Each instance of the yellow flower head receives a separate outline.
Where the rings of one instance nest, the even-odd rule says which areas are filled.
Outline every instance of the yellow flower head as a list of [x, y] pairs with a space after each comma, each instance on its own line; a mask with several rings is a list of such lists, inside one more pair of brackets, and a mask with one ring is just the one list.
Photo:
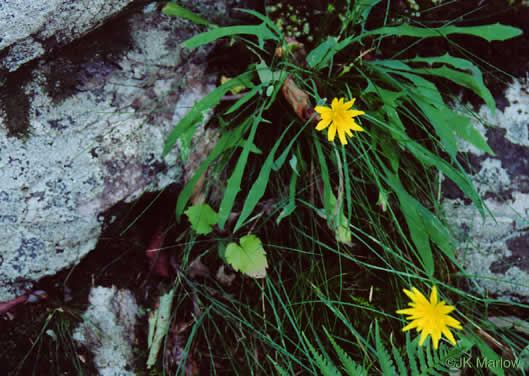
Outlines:
[[354, 120], [354, 117], [364, 114], [365, 112], [351, 109], [356, 99], [354, 98], [350, 101], [344, 103], [344, 98], [334, 98], [331, 104], [331, 108], [320, 106], [315, 106], [315, 111], [320, 114], [321, 118], [316, 127], [316, 130], [320, 131], [326, 128], [330, 125], [328, 132], [328, 140], [333, 142], [337, 132], [342, 145], [348, 144], [344, 133], [347, 133], [351, 138], [353, 135], [351, 130], [358, 131], [364, 131]]
[[458, 329], [462, 329], [460, 322], [447, 315], [456, 308], [447, 304], [443, 301], [438, 302], [438, 297], [435, 285], [431, 290], [430, 301], [420, 292], [416, 288], [412, 287], [412, 291], [404, 289], [405, 294], [413, 301], [409, 304], [410, 308], [399, 310], [395, 313], [411, 315], [405, 319], [413, 321], [401, 330], [405, 331], [416, 328], [421, 335], [419, 344], [422, 346], [425, 339], [431, 334], [435, 350], [438, 348], [438, 344], [442, 334], [455, 346], [456, 342], [448, 326]]

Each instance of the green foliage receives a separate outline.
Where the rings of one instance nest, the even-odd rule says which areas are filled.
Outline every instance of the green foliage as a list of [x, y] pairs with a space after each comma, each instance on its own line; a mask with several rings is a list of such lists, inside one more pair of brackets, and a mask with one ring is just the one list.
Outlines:
[[[400, 120], [403, 115], [409, 116], [410, 110], [417, 111], [427, 119], [437, 133], [440, 143], [454, 163], [457, 152], [456, 135], [484, 151], [493, 154], [483, 137], [472, 125], [469, 119], [448, 108], [435, 84], [425, 77], [432, 76], [448, 79], [475, 92], [495, 111], [495, 104], [491, 94], [484, 84], [480, 70], [468, 60], [446, 54], [438, 57], [418, 57], [406, 60], [377, 60], [355, 67], [367, 82], [367, 88], [360, 93], [369, 108], [365, 117], [372, 125], [369, 130], [374, 145], [381, 145], [382, 155], [372, 151], [361, 157], [367, 169], [376, 171], [374, 179], [380, 190], [396, 193], [412, 239], [426, 275], [433, 275], [435, 268], [430, 240], [453, 261], [453, 245], [448, 241], [447, 230], [434, 214], [416, 199], [414, 189], [402, 184], [399, 170], [402, 165], [402, 157], [398, 149], [407, 149], [425, 166], [437, 168], [456, 183], [474, 202], [484, 215], [483, 204], [463, 171], [430, 152], [408, 135], [408, 130]], [[196, 173], [195, 177], [200, 175], [220, 156], [242, 142], [242, 151], [228, 181], [218, 212], [218, 226], [223, 230], [239, 195], [249, 156], [260, 123], [265, 121], [262, 113], [270, 107], [286, 77], [292, 72], [292, 66], [280, 62], [270, 67], [259, 54], [259, 62], [240, 75], [221, 85], [196, 104], [174, 129], [165, 145], [164, 156], [181, 139], [180, 149], [184, 161], [187, 157], [194, 128], [203, 118], [203, 114], [218, 103], [229, 90], [240, 85], [250, 89], [224, 113], [233, 114], [253, 102], [257, 109], [231, 133], [229, 139], [222, 139]], [[448, 26], [430, 29], [403, 24], [399, 26], [385, 26], [356, 35], [343, 37], [328, 36], [307, 54], [305, 61], [314, 74], [327, 68], [344, 49], [350, 50], [369, 36], [406, 36], [427, 38], [457, 34], [469, 34], [490, 40], [503, 40], [519, 35], [518, 29], [497, 24], [488, 28]], [[346, 182], [351, 180], [350, 174], [344, 177], [342, 170], [348, 169], [349, 160], [324, 154], [317, 139], [315, 143], [323, 190], [324, 215], [340, 243], [351, 244], [350, 221], [343, 211], [344, 203], [350, 214], [352, 207], [351, 188], [340, 180], [337, 195], [333, 191], [328, 162]], [[257, 26], [234, 26], [215, 28], [195, 36], [184, 43], [186, 47], [193, 48], [226, 36], [252, 35], [257, 38], [259, 49], [264, 51], [264, 41], [284, 43], [285, 38], [271, 20], [255, 11], [246, 11], [263, 21]], [[268, 152], [257, 179], [248, 192], [234, 228], [235, 232], [245, 225], [264, 195], [270, 183], [272, 171], [279, 171], [280, 167], [275, 157], [288, 130], [289, 125]], [[354, 25], [365, 22], [369, 13], [379, 1], [361, 1], [354, 4], [343, 21], [341, 35]], [[295, 210], [295, 188], [297, 177], [292, 176], [289, 188], [288, 206], [278, 214], [277, 223]], [[176, 212], [178, 218], [189, 200], [191, 189], [197, 181], [194, 177], [184, 189], [178, 200]], [[178, 6], [167, 5], [166, 13], [191, 19], [203, 24], [208, 22], [194, 17]], [[282, 152], [280, 159], [285, 160], [294, 140]], [[384, 159], [389, 160], [394, 173], [386, 170]], [[249, 127], [250, 134], [246, 140], [240, 139]], [[268, 101], [261, 100], [264, 91]], [[256, 77], [261, 81], [257, 84], [252, 82]], [[321, 95], [314, 90], [313, 95], [317, 98]], [[287, 52], [288, 45], [282, 44]]]
[[240, 239], [240, 246], [233, 242], [228, 244], [225, 251], [225, 259], [236, 271], [240, 271], [248, 276], [256, 278], [264, 278], [266, 275], [266, 270], [268, 266], [266, 257], [266, 253], [259, 238], [254, 235], [246, 235]]
[[191, 206], [184, 212], [188, 218], [190, 222], [193, 229], [197, 234], [206, 235], [212, 231], [212, 225], [215, 225], [217, 223], [218, 219], [217, 213], [207, 204], [204, 203]]
[[[234, 87], [243, 86], [244, 91], [223, 100], [234, 100], [233, 104], [217, 106], [216, 120], [221, 124], [221, 138], [181, 192], [176, 207], [177, 219], [185, 212], [197, 233], [208, 234], [214, 222], [222, 230], [207, 240], [218, 246], [223, 259], [235, 269], [255, 278], [275, 275], [256, 284], [260, 294], [241, 294], [229, 304], [207, 294], [208, 288], [192, 287], [237, 333], [244, 332], [244, 353], [252, 373], [348, 375], [432, 375], [447, 374], [445, 360], [469, 350], [472, 342], [461, 340], [453, 349], [442, 343], [438, 351], [419, 345], [398, 331], [390, 339], [380, 333], [379, 325], [369, 326], [375, 319], [390, 327], [399, 290], [413, 282], [444, 284], [453, 265], [461, 269], [455, 257], [456, 244], [440, 210], [440, 185], [443, 178], [451, 180], [470, 198], [483, 218], [488, 210], [459, 161], [458, 138], [493, 156], [493, 152], [467, 115], [450, 108], [447, 93], [440, 90], [442, 81], [474, 92], [494, 113], [495, 103], [477, 63], [440, 51], [437, 56], [422, 56], [398, 60], [399, 53], [377, 53], [382, 38], [446, 38], [459, 33], [498, 42], [519, 35], [520, 30], [499, 24], [467, 27], [451, 25], [435, 28], [393, 24], [388, 13], [375, 29], [368, 30], [366, 21], [380, 0], [348, 1], [333, 19], [332, 32], [315, 35], [314, 45], [303, 45], [308, 52], [304, 57], [298, 42], [288, 41], [270, 18], [255, 11], [245, 11], [258, 19], [259, 25], [215, 27], [184, 42], [189, 49], [227, 36], [231, 44], [243, 42], [254, 55], [245, 72], [223, 84], [198, 102], [173, 130], [165, 146], [164, 156], [178, 143], [184, 162], [191, 147], [191, 138], [204, 113], [217, 105]], [[328, 143], [326, 135], [315, 131], [310, 111], [298, 112], [305, 102], [310, 108], [340, 98], [358, 98], [354, 108], [366, 112], [357, 119], [366, 132], [356, 133], [347, 145]], [[206, 214], [196, 207], [186, 209], [194, 188], [206, 172], [213, 178], [204, 192], [212, 192]], [[486, 303], [453, 287], [451, 292], [480, 308]], [[360, 292], [374, 289], [376, 301], [344, 292], [359, 285]], [[294, 82], [297, 90], [290, 100], [284, 93], [286, 82]], [[255, 356], [256, 348], [267, 350], [268, 366]], [[238, 244], [230, 240], [239, 232], [259, 234], [243, 236]], [[325, 330], [327, 346], [319, 342], [322, 326], [333, 329]], [[192, 15], [174, 7], [174, 13], [193, 21]], [[209, 325], [215, 327], [224, 342], [224, 332], [211, 317]], [[364, 268], [353, 279], [350, 265]], [[487, 356], [490, 350], [482, 344], [480, 350]], [[267, 255], [261, 241], [266, 235]], [[315, 333], [309, 341], [304, 333]], [[262, 149], [262, 156], [251, 153]]]

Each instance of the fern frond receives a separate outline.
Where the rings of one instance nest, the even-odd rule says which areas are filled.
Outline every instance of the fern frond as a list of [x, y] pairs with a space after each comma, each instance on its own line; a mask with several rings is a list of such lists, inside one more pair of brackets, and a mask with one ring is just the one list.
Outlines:
[[398, 374], [396, 370], [392, 359], [382, 343], [379, 331], [378, 322], [375, 322], [376, 329], [375, 332], [377, 357], [378, 357], [380, 367], [382, 371], [384, 376], [393, 376]]
[[367, 370], [350, 358], [340, 346], [336, 342], [333, 338], [328, 332], [326, 328], [324, 328], [326, 334], [334, 348], [335, 352], [336, 352], [341, 362], [343, 367], [346, 371], [349, 376], [367, 376]]
[[308, 347], [312, 355], [315, 362], [323, 376], [342, 376], [341, 372], [338, 369], [329, 357], [327, 353], [324, 350], [322, 354], [318, 352], [307, 339], [303, 332], [303, 336]]
[[[417, 351], [417, 353], [419, 361], [421, 371], [424, 373], [427, 368], [428, 368], [426, 364], [423, 346], [418, 346]], [[429, 346], [429, 342], [428, 341], [427, 346]]]
[[395, 362], [399, 371], [400, 376], [407, 376], [408, 374], [405, 362], [404, 361], [398, 350], [393, 343], [391, 343], [393, 356], [395, 360]]
[[415, 355], [417, 351], [417, 343], [413, 344], [412, 346], [410, 342], [410, 337], [409, 333], [406, 333], [406, 350], [408, 357], [409, 364], [412, 375], [416, 375], [420, 374], [418, 369]]
[[290, 376], [288, 372], [278, 364], [275, 362], [271, 363], [273, 364], [276, 370], [278, 375], [283, 376]]

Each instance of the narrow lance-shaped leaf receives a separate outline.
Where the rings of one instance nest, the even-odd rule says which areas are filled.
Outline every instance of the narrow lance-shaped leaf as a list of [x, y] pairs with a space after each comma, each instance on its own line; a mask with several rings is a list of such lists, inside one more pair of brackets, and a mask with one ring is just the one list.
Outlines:
[[285, 135], [290, 128], [290, 126], [288, 126], [277, 141], [268, 155], [261, 169], [257, 179], [252, 186], [245, 201], [243, 208], [233, 231], [236, 232], [248, 217], [264, 194], [268, 183], [270, 173], [273, 167], [275, 154], [279, 146]]
[[183, 43], [183, 46], [189, 48], [195, 48], [211, 42], [223, 37], [237, 35], [254, 35], [258, 38], [260, 47], [263, 48], [265, 40], [277, 40], [278, 38], [267, 26], [264, 22], [259, 25], [246, 25], [222, 27], [217, 28], [194, 36]]
[[334, 48], [337, 43], [337, 37], [328, 37], [327, 40], [322, 43], [315, 48], [307, 55], [306, 60], [310, 68], [314, 68], [318, 66], [325, 66], [326, 64], [332, 57], [335, 53]]
[[174, 146], [176, 142], [185, 132], [189, 131], [189, 128], [194, 126], [203, 119], [203, 113], [217, 105], [221, 99], [228, 91], [242, 83], [248, 82], [251, 78], [253, 73], [249, 72], [246, 72], [238, 76], [219, 86], [204, 97], [197, 103], [193, 107], [180, 121], [171, 132], [167, 140], [162, 153], [162, 157], [166, 156]]
[[187, 9], [180, 6], [174, 2], [169, 2], [162, 10], [163, 13], [169, 16], [172, 16], [184, 18], [198, 24], [201, 24], [212, 27], [216, 27], [218, 26], [206, 20]]
[[513, 38], [522, 34], [521, 30], [517, 28], [496, 23], [497, 24], [468, 27], [462, 27], [451, 25], [438, 28], [428, 28], [412, 26], [408, 24], [393, 27], [388, 26], [365, 32], [360, 36], [363, 38], [367, 36], [374, 35], [406, 36], [424, 38], [447, 36], [451, 34], [462, 34], [473, 35], [484, 39], [488, 41], [501, 41]]
[[169, 292], [161, 296], [159, 300], [159, 307], [151, 315], [148, 320], [149, 326], [149, 332], [148, 341], [149, 353], [147, 363], [147, 369], [149, 369], [155, 364], [164, 338], [168, 332], [171, 320], [171, 308], [176, 287]]
[[460, 172], [438, 156], [434, 154], [421, 145], [411, 140], [402, 144], [409, 152], [410, 152], [422, 163], [429, 167], [434, 167], [438, 169], [442, 172], [458, 186], [473, 202], [478, 209], [484, 221], [485, 218], [485, 213], [483, 201], [476, 190], [473, 184], [469, 179], [468, 176]]
[[219, 209], [218, 225], [222, 230], [232, 210], [237, 195], [240, 190], [240, 187], [244, 170], [247, 162], [248, 157], [258, 126], [262, 119], [261, 115], [264, 107], [264, 103], [259, 112], [255, 117], [252, 126], [249, 137], [245, 144], [235, 167], [234, 171], [228, 181], [227, 187]]
[[192, 194], [193, 190], [201, 176], [215, 159], [222, 153], [230, 148], [235, 146], [240, 140], [242, 130], [244, 127], [244, 123], [233, 130], [226, 133], [221, 137], [213, 149], [182, 190], [178, 198], [175, 211], [177, 220], [178, 222]]
[[[408, 62], [434, 64], [445, 64], [439, 68], [434, 68], [412, 67], [399, 60], [380, 60], [370, 63], [371, 66], [389, 68], [388, 72], [400, 75], [412, 81], [419, 89], [426, 88], [432, 89], [432, 84], [426, 84], [424, 78], [422, 82], [418, 82], [417, 74], [438, 76], [452, 81], [456, 84], [467, 88], [471, 90], [482, 98], [494, 115], [496, 108], [494, 98], [484, 83], [482, 74], [478, 67], [467, 60], [453, 57], [447, 54], [442, 56], [423, 58], [418, 57], [413, 59], [405, 60]], [[442, 101], [436, 100], [436, 105], [442, 103]], [[457, 70], [449, 68], [447, 65], [457, 68]], [[400, 71], [406, 71], [407, 73]], [[414, 75], [409, 74], [414, 73]]]
[[434, 261], [432, 252], [429, 241], [429, 235], [427, 229], [424, 224], [421, 216], [416, 209], [414, 200], [405, 190], [397, 174], [392, 173], [382, 165], [381, 166], [385, 173], [386, 177], [386, 181], [393, 191], [397, 194], [402, 212], [404, 215], [410, 234], [412, 240], [420, 257], [420, 260], [426, 273], [431, 276], [434, 272]]

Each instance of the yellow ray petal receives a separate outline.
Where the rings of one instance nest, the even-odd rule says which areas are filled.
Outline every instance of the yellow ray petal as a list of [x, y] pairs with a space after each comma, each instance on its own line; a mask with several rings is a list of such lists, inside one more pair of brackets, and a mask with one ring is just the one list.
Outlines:
[[316, 130], [320, 131], [328, 127], [331, 122], [331, 120], [329, 119], [323, 119], [317, 124], [316, 129]]
[[341, 131], [338, 131], [338, 135], [340, 140], [342, 144], [342, 145], [346, 145], [347, 143], [346, 137], [345, 136], [345, 132], [343, 130], [339, 130]]

